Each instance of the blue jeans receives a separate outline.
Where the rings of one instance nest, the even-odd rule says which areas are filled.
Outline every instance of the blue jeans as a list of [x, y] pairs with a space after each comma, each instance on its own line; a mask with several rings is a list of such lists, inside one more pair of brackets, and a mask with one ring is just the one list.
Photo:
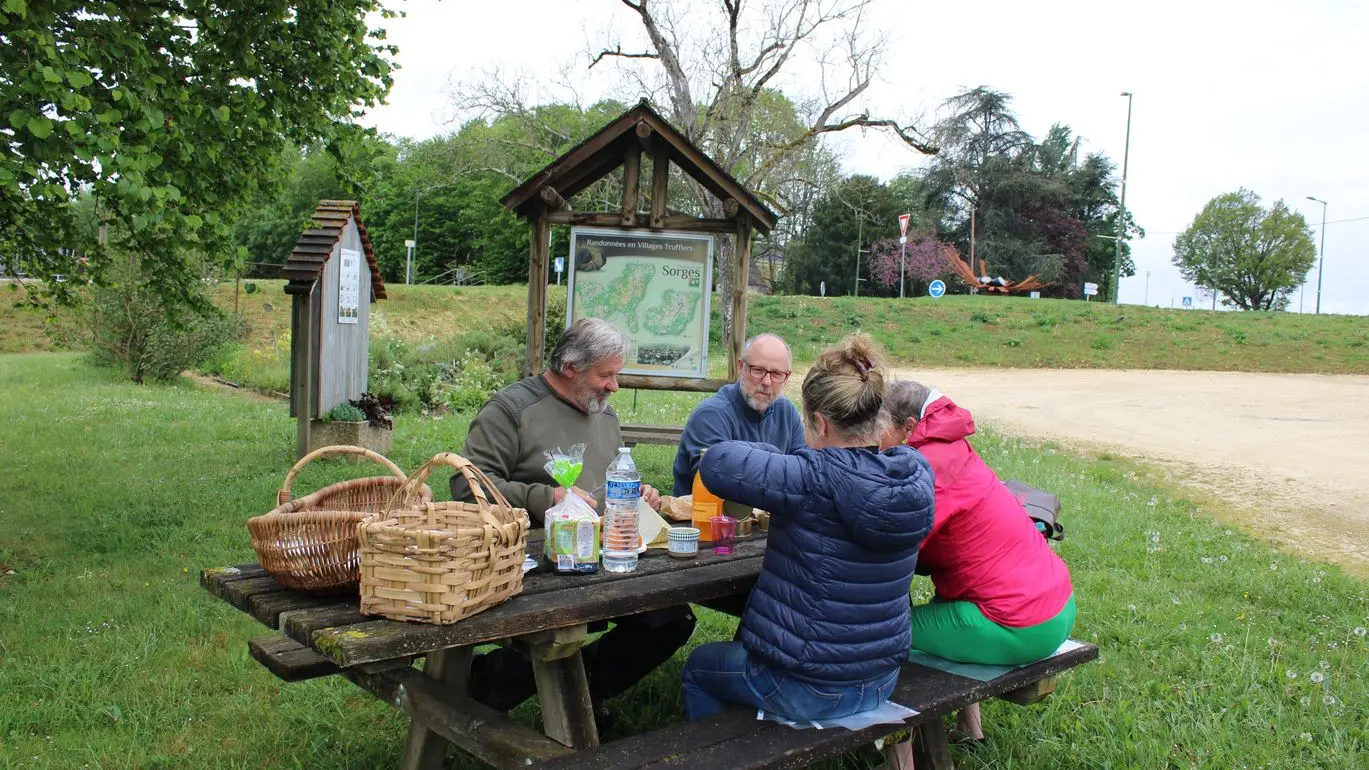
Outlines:
[[898, 668], [874, 680], [859, 685], [839, 686], [818, 685], [790, 677], [751, 657], [739, 641], [703, 644], [691, 653], [682, 674], [682, 683], [685, 718], [692, 721], [722, 712], [730, 704], [753, 706], [796, 720], [832, 719], [874, 709], [892, 696], [898, 677]]

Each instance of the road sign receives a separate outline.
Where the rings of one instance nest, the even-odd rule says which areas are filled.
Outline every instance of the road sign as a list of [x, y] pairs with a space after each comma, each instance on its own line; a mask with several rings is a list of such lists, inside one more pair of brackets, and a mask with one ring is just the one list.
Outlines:
[[1182, 297], [1182, 306], [1186, 308], [1191, 308], [1193, 305], [1193, 297], [1189, 296]]
[[1031, 299], [1040, 299], [1041, 295], [1040, 291], [1031, 291], [1029, 295]]
[[945, 284], [942, 280], [938, 279], [933, 281], [929, 285], [929, 295], [934, 298], [938, 298], [945, 294], [946, 288]]
[[907, 237], [908, 236], [904, 235], [900, 237], [900, 244], [902, 245], [906, 245], [907, 241]]
[[415, 241], [411, 239], [407, 239], [403, 242], [406, 248], [413, 248], [415, 245]]
[[1090, 282], [1084, 282], [1084, 294], [1087, 296], [1096, 296], [1098, 293], [1098, 284]]
[[554, 270], [557, 274], [564, 272], [564, 258], [559, 256], [554, 259]]
[[910, 214], [904, 214], [899, 216], [899, 223], [901, 236], [903, 236], [906, 243], [906, 235], [908, 226], [910, 219]]

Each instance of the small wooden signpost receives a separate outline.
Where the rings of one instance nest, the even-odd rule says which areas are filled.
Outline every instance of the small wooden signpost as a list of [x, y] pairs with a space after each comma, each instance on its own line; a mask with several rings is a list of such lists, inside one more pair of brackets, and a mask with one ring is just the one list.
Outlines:
[[334, 406], [358, 397], [367, 390], [369, 346], [369, 304], [385, 297], [385, 288], [356, 201], [326, 200], [320, 202], [313, 215], [314, 228], [302, 233], [281, 272], [288, 279], [284, 291], [292, 297], [290, 414], [297, 418], [297, 459], [310, 451], [311, 421], [326, 415]]
[[[736, 367], [746, 335], [746, 291], [753, 233], [770, 233], [779, 217], [642, 100], [622, 115], [542, 169], [505, 196], [501, 203], [529, 222], [531, 237], [525, 374], [540, 372], [543, 366], [551, 225], [567, 225], [607, 229], [732, 235], [736, 243], [730, 270], [732, 321], [728, 379], [663, 377], [637, 374], [620, 375], [620, 385], [629, 388], [712, 392], [736, 378]], [[671, 164], [722, 202], [724, 218], [703, 218], [667, 209]], [[621, 208], [615, 211], [573, 211], [570, 201], [573, 196], [622, 167]], [[646, 193], [647, 210], [643, 211], [644, 157], [651, 164]], [[567, 270], [576, 270], [573, 258]]]

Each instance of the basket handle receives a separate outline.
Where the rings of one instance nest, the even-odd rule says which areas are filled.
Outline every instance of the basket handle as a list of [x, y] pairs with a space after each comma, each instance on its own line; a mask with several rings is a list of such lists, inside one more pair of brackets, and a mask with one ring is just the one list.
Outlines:
[[277, 497], [277, 504], [281, 505], [291, 500], [291, 485], [303, 468], [314, 461], [323, 458], [349, 455], [362, 457], [384, 466], [397, 478], [407, 480], [406, 474], [389, 459], [373, 451], [362, 447], [343, 445], [333, 445], [317, 449], [299, 460], [289, 471], [283, 481]]
[[434, 469], [444, 465], [456, 469], [466, 481], [479, 508], [488, 517], [491, 500], [506, 509], [512, 509], [513, 507], [488, 476], [467, 459], [451, 452], [444, 452], [435, 456], [408, 478], [404, 485], [396, 491], [386, 509], [385, 517], [389, 518], [392, 511], [414, 495]]

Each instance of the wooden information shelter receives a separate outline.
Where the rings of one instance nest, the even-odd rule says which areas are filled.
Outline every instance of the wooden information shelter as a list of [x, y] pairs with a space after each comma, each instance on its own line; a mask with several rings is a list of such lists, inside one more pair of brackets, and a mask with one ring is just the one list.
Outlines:
[[[525, 375], [540, 372], [543, 367], [551, 225], [560, 225], [732, 235], [736, 242], [731, 265], [731, 293], [732, 325], [727, 379], [620, 375], [619, 384], [626, 388], [712, 392], [737, 378], [737, 363], [746, 335], [746, 290], [753, 233], [770, 233], [779, 217], [672, 126], [644, 99], [511, 191], [501, 203], [529, 222], [531, 237]], [[723, 218], [705, 218], [673, 212], [667, 208], [671, 163], [722, 202]], [[575, 212], [569, 201], [577, 194], [621, 167], [622, 171], [621, 207], [617, 212]], [[650, 162], [650, 186], [646, 194], [647, 210], [642, 211], [644, 155]]]
[[357, 202], [349, 200], [322, 200], [312, 215], [312, 228], [302, 232], [281, 272], [287, 280], [284, 292], [292, 297], [290, 415], [297, 418], [297, 460], [311, 451], [311, 424], [337, 405], [359, 397], [368, 388], [369, 344], [369, 304], [386, 296], [384, 284]]

